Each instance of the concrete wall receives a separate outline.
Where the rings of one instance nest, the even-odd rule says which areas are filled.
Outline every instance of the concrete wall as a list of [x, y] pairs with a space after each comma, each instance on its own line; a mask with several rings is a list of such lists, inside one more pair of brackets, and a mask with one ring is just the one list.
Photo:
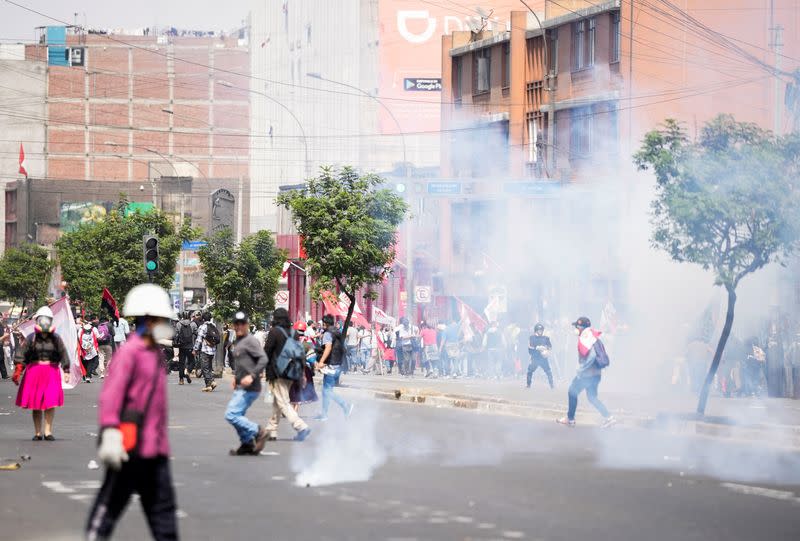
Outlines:
[[[25, 61], [25, 45], [0, 44], [0, 77], [4, 81], [0, 85], [0, 172], [0, 216], [6, 217], [5, 198], [6, 187], [13, 188], [18, 178], [24, 178], [18, 172], [20, 143], [23, 144], [26, 156], [26, 169], [30, 176], [43, 176], [47, 173], [44, 158], [45, 136], [45, 85], [46, 77], [44, 64]], [[6, 229], [14, 237], [14, 227], [13, 222], [0, 228], [0, 254], [4, 250], [7, 242]], [[17, 239], [7, 239], [11, 243]]]

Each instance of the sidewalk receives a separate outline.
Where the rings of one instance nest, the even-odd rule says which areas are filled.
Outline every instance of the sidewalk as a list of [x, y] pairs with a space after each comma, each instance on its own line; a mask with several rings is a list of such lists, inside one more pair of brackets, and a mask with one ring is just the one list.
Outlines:
[[[704, 419], [698, 420], [694, 414], [698, 398], [689, 394], [652, 396], [630, 393], [606, 392], [601, 388], [600, 398], [623, 425], [760, 442], [800, 449], [800, 401], [785, 399], [737, 398], [710, 397]], [[349, 374], [342, 377], [342, 389], [348, 392], [368, 394], [378, 398], [416, 403], [439, 407], [457, 407], [542, 420], [553, 420], [566, 414], [567, 386], [563, 384], [553, 391], [540, 381], [535, 381], [533, 389], [526, 389], [522, 380], [491, 381], [471, 379], [427, 379], [421, 376], [409, 378], [393, 375], [369, 375]], [[579, 399], [577, 419], [579, 423], [594, 424], [600, 419], [583, 394]]]

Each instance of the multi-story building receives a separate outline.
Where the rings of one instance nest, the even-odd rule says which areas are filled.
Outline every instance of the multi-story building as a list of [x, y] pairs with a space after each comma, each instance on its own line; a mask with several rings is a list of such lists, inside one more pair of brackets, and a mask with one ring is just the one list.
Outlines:
[[[83, 205], [109, 208], [123, 191], [132, 201], [145, 201], [176, 215], [191, 216], [194, 224], [207, 231], [212, 225], [213, 206], [233, 206], [226, 218], [238, 237], [249, 232], [250, 95], [217, 83], [249, 84], [249, 42], [246, 28], [228, 35], [170, 29], [159, 31], [147, 29], [131, 35], [66, 27], [45, 27], [38, 42], [15, 48], [24, 55], [12, 60], [2, 59], [1, 84], [17, 96], [3, 104], [2, 125], [17, 126], [16, 132], [3, 131], [26, 149], [27, 179], [8, 166], [3, 172], [5, 180], [19, 179], [7, 185], [6, 244], [28, 241], [51, 244], [66, 226], [65, 220]], [[186, 287], [202, 289], [202, 276], [196, 272], [188, 272]], [[190, 270], [196, 270], [196, 255], [187, 254]], [[23, 130], [17, 122], [26, 122]]]
[[[618, 216], [630, 207], [628, 180], [633, 178], [631, 155], [645, 133], [667, 118], [676, 118], [696, 134], [704, 122], [723, 112], [781, 133], [791, 124], [791, 112], [784, 105], [784, 92], [800, 62], [800, 5], [780, 0], [756, 8], [745, 2], [688, 1], [682, 4], [591, 0], [548, 0], [537, 16], [525, 11], [511, 12], [509, 27], [505, 31], [481, 27], [453, 32], [442, 38], [442, 178], [453, 180], [450, 196], [426, 197], [422, 204], [437, 206], [437, 222], [422, 226], [417, 238], [434, 229], [438, 232], [437, 250], [427, 265], [444, 276], [443, 296], [477, 290], [485, 303], [487, 286], [471, 276], [484, 276], [481, 266], [509, 287], [511, 298], [526, 290], [525, 280], [511, 270], [522, 266], [547, 278], [527, 281], [544, 286], [527, 285], [526, 304], [549, 296], [535, 287], [579, 293], [601, 307], [606, 298], [622, 302], [618, 284], [626, 266], [613, 243], [597, 253], [565, 252], [563, 245], [580, 241], [580, 231], [602, 222], [604, 235], [614, 239], [623, 234]], [[508, 249], [510, 238], [516, 246], [537, 246], [542, 249], [530, 254]], [[551, 264], [553, 253], [574, 258], [570, 265]], [[583, 284], [571, 283], [566, 271], [574, 272]], [[497, 263], [486, 267], [478, 253]], [[549, 237], [559, 237], [562, 248], [547, 241]], [[591, 190], [602, 183], [603, 191]], [[582, 249], [592, 251], [593, 242]]]

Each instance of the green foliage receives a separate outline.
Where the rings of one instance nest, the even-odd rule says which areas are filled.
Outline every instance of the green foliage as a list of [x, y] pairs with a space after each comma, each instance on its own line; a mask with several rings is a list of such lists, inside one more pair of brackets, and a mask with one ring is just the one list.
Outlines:
[[143, 262], [143, 236], [152, 233], [159, 237], [159, 267], [154, 277], [154, 282], [168, 290], [172, 287], [179, 254], [183, 240], [195, 239], [197, 234], [188, 223], [184, 223], [178, 231], [170, 217], [157, 209], [145, 213], [135, 212], [125, 215], [123, 211], [125, 203], [124, 197], [102, 222], [81, 224], [75, 231], [65, 233], [56, 243], [59, 263], [71, 297], [86, 303], [90, 309], [99, 309], [103, 287], [107, 287], [120, 304], [131, 288], [147, 280]]
[[0, 291], [3, 297], [25, 304], [31, 302], [33, 306], [39, 306], [45, 303], [54, 262], [49, 259], [47, 249], [34, 244], [24, 244], [24, 245], [7, 249], [0, 261]]
[[260, 231], [243, 239], [237, 248], [234, 242], [232, 230], [226, 228], [207, 239], [208, 243], [199, 250], [199, 257], [204, 270], [206, 285], [213, 302], [212, 312], [216, 318], [229, 319], [236, 310], [243, 310], [255, 321], [269, 319], [268, 314], [274, 307], [274, 298], [277, 288], [285, 253], [277, 248], [271, 234], [267, 231]]
[[705, 125], [697, 142], [689, 141], [684, 129], [674, 120], [667, 120], [662, 129], [649, 132], [633, 160], [641, 170], [653, 169], [657, 178], [656, 197], [652, 204], [653, 245], [666, 251], [675, 261], [696, 263], [715, 272], [717, 284], [734, 290], [743, 277], [774, 261], [783, 261], [797, 249], [800, 232], [797, 209], [800, 203], [799, 144], [797, 136], [777, 138], [753, 124], [737, 122], [730, 115], [720, 115]]
[[384, 181], [380, 177], [370, 174], [359, 176], [350, 166], [341, 169], [323, 168], [321, 176], [309, 179], [304, 189], [279, 194], [278, 204], [290, 210], [307, 255], [306, 269], [315, 280], [314, 293], [318, 298], [322, 290], [337, 288], [350, 299], [350, 311], [344, 325], [349, 325], [356, 294], [362, 287], [382, 283], [395, 256], [396, 229], [405, 217], [408, 207], [401, 197], [390, 190], [380, 188]]

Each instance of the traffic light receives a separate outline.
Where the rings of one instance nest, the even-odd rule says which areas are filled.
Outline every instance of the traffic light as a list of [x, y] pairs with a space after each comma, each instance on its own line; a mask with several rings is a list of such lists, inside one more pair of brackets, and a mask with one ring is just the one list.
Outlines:
[[143, 239], [144, 262], [145, 270], [150, 277], [158, 270], [159, 264], [158, 258], [159, 256], [159, 240], [156, 236], [150, 235], [146, 235]]

